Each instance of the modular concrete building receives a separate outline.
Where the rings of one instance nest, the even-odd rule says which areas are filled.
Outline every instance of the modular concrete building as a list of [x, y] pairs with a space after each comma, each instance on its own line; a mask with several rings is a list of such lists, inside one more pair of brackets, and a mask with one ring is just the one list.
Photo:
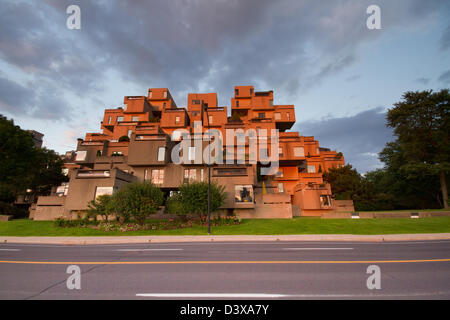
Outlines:
[[[323, 180], [323, 173], [332, 168], [341, 167], [346, 163], [342, 154], [319, 146], [319, 142], [312, 137], [289, 131], [295, 123], [294, 105], [275, 105], [273, 91], [256, 92], [253, 86], [236, 86], [229, 117], [227, 107], [218, 106], [216, 93], [188, 94], [186, 108], [179, 108], [167, 88], [150, 88], [146, 96], [125, 96], [123, 107], [105, 110], [99, 133], [86, 133], [85, 138], [78, 140], [76, 150], [66, 153], [66, 172], [70, 178], [69, 183], [59, 187], [52, 196], [40, 197], [30, 216], [37, 220], [46, 220], [58, 217], [72, 217], [86, 210], [88, 203], [101, 194], [111, 194], [123, 185], [133, 181], [150, 181], [161, 188], [167, 196], [177, 191], [181, 183], [193, 181], [206, 181], [210, 168], [211, 179], [224, 186], [227, 192], [227, 199], [219, 213], [237, 216], [243, 218], [291, 218], [295, 216], [322, 216], [342, 210], [353, 210], [352, 203], [336, 201], [333, 197], [330, 185]], [[212, 150], [208, 132], [215, 132], [214, 142], [220, 141], [220, 148]], [[174, 160], [174, 154], [185, 161]]]

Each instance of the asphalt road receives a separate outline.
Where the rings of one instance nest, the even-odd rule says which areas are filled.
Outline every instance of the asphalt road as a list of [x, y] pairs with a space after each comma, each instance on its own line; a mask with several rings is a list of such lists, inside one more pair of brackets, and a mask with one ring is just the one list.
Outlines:
[[[42, 245], [0, 244], [0, 299], [234, 299], [411, 299], [450, 299], [450, 241], [437, 241], [369, 243], [353, 242], [264, 242], [242, 243], [189, 243], [101, 245]], [[68, 289], [67, 279], [72, 275], [66, 272], [69, 265], [80, 266], [80, 289]], [[372, 274], [366, 273], [370, 265], [378, 265], [380, 272], [380, 289], [368, 289], [367, 280]]]

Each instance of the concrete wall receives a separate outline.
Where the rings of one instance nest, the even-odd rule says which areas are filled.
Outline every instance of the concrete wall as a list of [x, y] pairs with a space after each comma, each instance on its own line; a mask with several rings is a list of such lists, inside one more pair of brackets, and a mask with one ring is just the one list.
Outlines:
[[64, 196], [61, 197], [57, 196], [40, 196], [36, 205], [36, 209], [34, 211], [33, 217], [29, 217], [37, 221], [49, 220], [53, 220], [64, 215], [64, 208], [66, 197]]

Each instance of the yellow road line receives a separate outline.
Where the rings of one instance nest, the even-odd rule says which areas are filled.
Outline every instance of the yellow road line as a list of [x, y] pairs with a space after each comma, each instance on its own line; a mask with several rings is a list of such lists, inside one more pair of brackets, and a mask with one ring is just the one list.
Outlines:
[[106, 261], [102, 262], [80, 261], [77, 262], [73, 261], [0, 261], [0, 263], [9, 264], [35, 264], [58, 265], [128, 265], [151, 264], [354, 264], [399, 263], [413, 263], [436, 262], [450, 262], [450, 259], [428, 259], [426, 260], [392, 260], [352, 261]]

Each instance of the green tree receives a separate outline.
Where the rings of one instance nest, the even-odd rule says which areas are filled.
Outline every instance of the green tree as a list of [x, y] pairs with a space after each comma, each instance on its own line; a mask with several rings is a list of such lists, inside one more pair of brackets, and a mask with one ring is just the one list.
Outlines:
[[104, 194], [106, 195], [101, 195], [96, 198], [97, 199], [92, 200], [88, 206], [88, 210], [87, 211], [88, 215], [94, 217], [95, 220], [97, 215], [98, 215], [102, 216], [103, 220], [107, 222], [109, 217], [110, 216], [114, 214], [115, 214], [115, 205], [113, 196]]
[[133, 219], [142, 225], [144, 224], [146, 219], [152, 214], [156, 213], [159, 208], [162, 204], [164, 199], [164, 193], [157, 187], [149, 182], [134, 182], [126, 185], [117, 191], [113, 196], [114, 205], [118, 215], [125, 221]]
[[35, 169], [37, 153], [31, 134], [23, 130], [18, 126], [15, 125], [13, 120], [9, 120], [0, 114], [0, 183], [3, 187], [11, 191], [14, 195], [28, 188], [29, 178]]
[[[186, 213], [196, 214], [203, 220], [207, 214], [208, 210], [208, 182], [193, 182], [189, 183], [181, 184], [180, 189], [181, 200]], [[226, 197], [225, 187], [213, 182], [211, 183], [210, 206], [210, 212], [212, 213], [216, 211], [224, 204]]]
[[358, 192], [361, 186], [361, 176], [356, 169], [353, 169], [352, 165], [348, 164], [339, 168], [331, 168], [326, 172], [324, 174], [324, 179], [330, 183], [333, 193], [338, 200], [355, 200], [354, 197]]
[[387, 126], [393, 128], [397, 138], [396, 145], [404, 161], [400, 168], [405, 173], [411, 178], [419, 177], [434, 176], [438, 174], [442, 197], [442, 203], [445, 208], [448, 208], [447, 174], [450, 169], [450, 143], [449, 139], [450, 119], [450, 95], [448, 89], [444, 89], [439, 92], [433, 92], [432, 90], [419, 92], [406, 92], [403, 96], [403, 100], [394, 104], [394, 108], [390, 109], [387, 114]]
[[0, 202], [4, 212], [14, 213], [15, 209], [12, 204], [19, 193], [23, 193], [28, 189], [36, 196], [49, 193], [52, 186], [58, 185], [68, 179], [62, 173], [63, 160], [52, 150], [36, 148], [31, 133], [23, 130], [18, 126], [15, 125], [13, 120], [0, 115], [0, 135], [2, 138], [0, 141]]

